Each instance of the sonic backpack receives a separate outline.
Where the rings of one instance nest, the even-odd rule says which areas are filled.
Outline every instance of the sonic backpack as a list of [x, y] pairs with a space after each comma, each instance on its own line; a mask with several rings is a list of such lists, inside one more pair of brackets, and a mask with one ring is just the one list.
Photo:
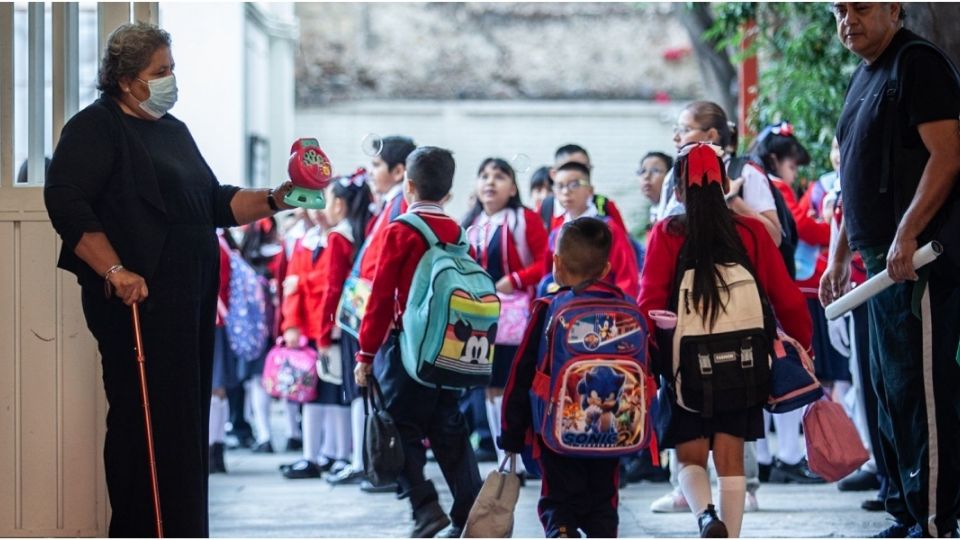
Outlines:
[[500, 303], [492, 278], [469, 254], [469, 247], [463, 229], [456, 244], [442, 243], [426, 222], [414, 213], [406, 213], [396, 219], [417, 231], [424, 239], [428, 247], [415, 270], [402, 322], [400, 339], [402, 362], [407, 373], [416, 381], [426, 386], [448, 389], [458, 389], [487, 385], [492, 375], [494, 345], [500, 313]]
[[545, 330], [540, 340], [538, 360], [530, 394], [535, 431], [550, 450], [562, 455], [581, 457], [615, 457], [637, 453], [652, 442], [652, 433], [649, 409], [657, 388], [649, 373], [646, 322], [634, 300], [625, 297], [619, 289], [604, 282], [595, 281], [578, 288], [562, 287], [554, 296], [536, 300], [546, 304]]

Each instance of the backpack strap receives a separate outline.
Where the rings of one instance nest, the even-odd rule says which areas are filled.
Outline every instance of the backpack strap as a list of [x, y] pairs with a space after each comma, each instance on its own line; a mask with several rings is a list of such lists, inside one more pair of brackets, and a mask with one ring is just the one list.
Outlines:
[[414, 212], [407, 212], [397, 217], [395, 221], [402, 223], [415, 230], [424, 240], [428, 248], [433, 247], [439, 247], [445, 249], [449, 247], [454, 247], [466, 253], [468, 249], [466, 235], [464, 230], [461, 226], [458, 240], [456, 244], [447, 243], [440, 241], [433, 229], [427, 224], [425, 220]]
[[705, 344], [700, 343], [697, 351], [701, 378], [703, 387], [703, 409], [701, 413], [701, 418], [712, 418], [713, 414], [714, 397], [713, 378], [713, 371], [711, 355]]
[[540, 216], [547, 231], [550, 232], [554, 212], [555, 200], [555, 196], [551, 193], [542, 201], [540, 209]]
[[599, 218], [605, 218], [609, 216], [608, 202], [609, 200], [608, 198], [602, 195], [593, 195], [593, 201], [598, 213], [597, 216]]
[[884, 158], [881, 166], [880, 193], [885, 193], [889, 190], [891, 179], [895, 149], [900, 147], [901, 137], [899, 130], [899, 124], [894, 114], [890, 114], [891, 108], [895, 108], [900, 96], [900, 65], [902, 57], [907, 50], [916, 46], [923, 46], [931, 49], [941, 57], [952, 71], [956, 80], [960, 85], [960, 70], [951, 62], [946, 54], [931, 42], [922, 39], [909, 41], [901, 47], [894, 59], [893, 65], [888, 77], [884, 92], [884, 103], [887, 108], [883, 121], [884, 126], [883, 133], [883, 151]]

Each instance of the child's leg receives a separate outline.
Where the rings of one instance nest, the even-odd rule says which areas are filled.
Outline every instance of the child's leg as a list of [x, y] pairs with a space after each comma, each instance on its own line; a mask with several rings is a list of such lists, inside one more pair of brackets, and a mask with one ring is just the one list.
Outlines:
[[743, 439], [718, 432], [714, 439], [714, 460], [717, 466], [719, 491], [719, 516], [726, 526], [730, 538], [739, 537], [743, 518], [746, 488], [746, 480], [744, 476], [744, 443]]
[[351, 457], [351, 408], [348, 406], [336, 405], [333, 410], [333, 415], [335, 419], [335, 431], [332, 436], [336, 439], [336, 452], [335, 456], [337, 460], [350, 461]]
[[258, 444], [270, 441], [271, 437], [271, 433], [269, 419], [271, 398], [262, 385], [260, 376], [255, 376], [250, 379], [248, 389], [248, 394], [250, 397], [256, 431], [256, 440]]
[[302, 433], [300, 423], [300, 411], [299, 413], [300, 404], [292, 401], [286, 401], [285, 406], [289, 428], [289, 438], [294, 439], [302, 439]]
[[785, 413], [773, 415], [773, 422], [776, 427], [778, 447], [777, 452], [777, 456], [780, 461], [788, 465], [795, 465], [803, 459], [804, 453], [804, 444], [800, 435], [800, 427], [802, 420], [803, 408]]
[[[681, 489], [693, 513], [698, 516], [703, 513], [712, 502], [712, 496], [709, 478], [706, 468], [707, 460], [709, 453], [709, 440], [702, 438], [680, 444], [676, 447], [679, 468], [678, 481]], [[742, 468], [742, 457], [740, 465]]]
[[307, 403], [303, 405], [302, 418], [303, 427], [302, 430], [303, 441], [302, 450], [303, 458], [308, 461], [315, 463], [319, 463], [323, 438], [323, 432], [324, 412], [321, 404], [313, 403]]
[[772, 415], [764, 409], [763, 413], [764, 425], [764, 431], [765, 437], [756, 441], [756, 457], [759, 465], [769, 466], [772, 464], [773, 460], [772, 450], [769, 443], [769, 438], [771, 434], [770, 429], [772, 421]]
[[[211, 402], [209, 418], [209, 445], [213, 445], [216, 443], [223, 443], [225, 436], [225, 426], [229, 412], [229, 405], [225, 397], [217, 394], [217, 389], [211, 397]], [[222, 393], [223, 389], [218, 389]]]
[[497, 388], [487, 388], [485, 401], [487, 417], [497, 456], [497, 463], [503, 463], [505, 456], [505, 452], [497, 446], [496, 442], [501, 433], [501, 410], [503, 398], [503, 389]]
[[588, 537], [613, 538], [617, 537], [619, 521], [618, 511], [619, 493], [619, 459], [594, 459], [592, 460], [583, 460], [588, 472], [587, 477], [588, 488], [586, 492], [588, 499], [592, 504], [584, 504], [578, 517], [579, 527]]
[[365, 419], [363, 405], [363, 398], [357, 398], [351, 403], [352, 451], [352, 469], [359, 471], [364, 470], [363, 461], [363, 447], [364, 425]]
[[459, 408], [459, 396], [457, 392], [449, 391], [440, 391], [426, 433], [439, 466], [454, 498], [454, 502], [450, 512], [450, 517], [454, 526], [463, 527], [482, 484], [476, 459], [470, 440], [466, 420]]
[[321, 405], [323, 412], [323, 433], [321, 451], [322, 456], [331, 461], [336, 459], [336, 450], [337, 452], [335, 431], [337, 427], [336, 410], [336, 406], [327, 404]]
[[538, 504], [538, 513], [547, 538], [553, 538], [563, 536], [578, 537], [577, 504], [577, 496], [587, 493], [587, 479], [581, 468], [582, 463], [575, 463], [573, 459], [559, 456], [541, 444], [541, 452], [538, 461], [542, 473], [541, 494]]

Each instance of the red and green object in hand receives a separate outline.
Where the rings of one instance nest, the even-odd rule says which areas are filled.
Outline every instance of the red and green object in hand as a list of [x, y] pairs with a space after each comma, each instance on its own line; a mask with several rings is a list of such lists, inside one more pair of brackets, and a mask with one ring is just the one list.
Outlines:
[[332, 175], [332, 166], [329, 159], [320, 147], [318, 141], [312, 138], [301, 138], [293, 143], [288, 164], [288, 175], [294, 187], [283, 199], [285, 203], [291, 206], [313, 209], [322, 209], [326, 206], [323, 192], [330, 182]]

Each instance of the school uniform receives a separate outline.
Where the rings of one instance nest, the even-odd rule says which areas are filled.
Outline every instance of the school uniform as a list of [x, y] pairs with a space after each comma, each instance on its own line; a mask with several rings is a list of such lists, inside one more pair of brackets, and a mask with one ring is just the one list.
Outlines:
[[[628, 296], [635, 297], [639, 291], [639, 273], [637, 257], [630, 239], [626, 231], [611, 214], [601, 216], [600, 211], [594, 203], [590, 201], [585, 212], [576, 218], [585, 217], [590, 217], [602, 220], [607, 224], [612, 236], [612, 242], [609, 260], [612, 269], [605, 280], [617, 286]], [[547, 245], [547, 250], [544, 260], [544, 275], [552, 274], [553, 264], [553, 259], [560, 230], [564, 224], [574, 219], [568, 211], [552, 219]]]
[[[788, 274], [778, 250], [761, 222], [755, 219], [737, 216], [735, 220], [736, 228], [755, 273], [758, 284], [763, 289], [780, 324], [788, 335], [795, 339], [805, 348], [810, 349], [812, 334], [812, 324], [803, 296]], [[746, 410], [714, 415], [708, 419], [680, 408], [675, 402], [672, 389], [667, 385], [658, 395], [659, 416], [656, 420], [658, 441], [662, 448], [670, 448], [703, 437], [711, 439], [715, 433], [724, 433], [750, 441], [764, 437], [763, 410], [761, 404]], [[675, 218], [660, 221], [652, 230], [649, 239], [647, 255], [648, 259], [641, 281], [641, 292], [638, 299], [641, 313], [648, 316], [647, 328], [656, 328], [648, 314], [652, 310], [671, 309], [669, 302], [685, 237], [670, 230], [669, 225]]]
[[[382, 232], [382, 245], [391, 247], [380, 252], [365, 315], [360, 328], [358, 363], [374, 363], [374, 373], [382, 387], [386, 409], [394, 419], [401, 436], [405, 460], [404, 469], [398, 479], [401, 497], [409, 497], [415, 513], [437, 502], [438, 496], [433, 483], [424, 477], [425, 449], [421, 441], [427, 438], [455, 500], [449, 516], [454, 525], [462, 528], [482, 484], [466, 421], [458, 406], [460, 392], [428, 387], [413, 380], [403, 368], [398, 336], [401, 329], [401, 321], [416, 268], [428, 247], [418, 231], [401, 222], [394, 221], [386, 225]], [[459, 240], [461, 229], [458, 223], [444, 214], [442, 208], [434, 203], [421, 202], [411, 206], [408, 211], [414, 212], [426, 222], [441, 242], [455, 243]]]
[[[524, 207], [519, 209], [507, 208], [491, 216], [481, 213], [467, 227], [468, 237], [476, 253], [476, 259], [490, 275], [495, 284], [508, 275], [515, 291], [531, 290], [543, 276], [547, 239], [547, 234], [538, 215], [531, 210]], [[494, 360], [492, 377], [489, 386], [499, 388], [505, 387], [511, 363], [517, 350], [516, 346], [497, 343], [494, 350]]]

